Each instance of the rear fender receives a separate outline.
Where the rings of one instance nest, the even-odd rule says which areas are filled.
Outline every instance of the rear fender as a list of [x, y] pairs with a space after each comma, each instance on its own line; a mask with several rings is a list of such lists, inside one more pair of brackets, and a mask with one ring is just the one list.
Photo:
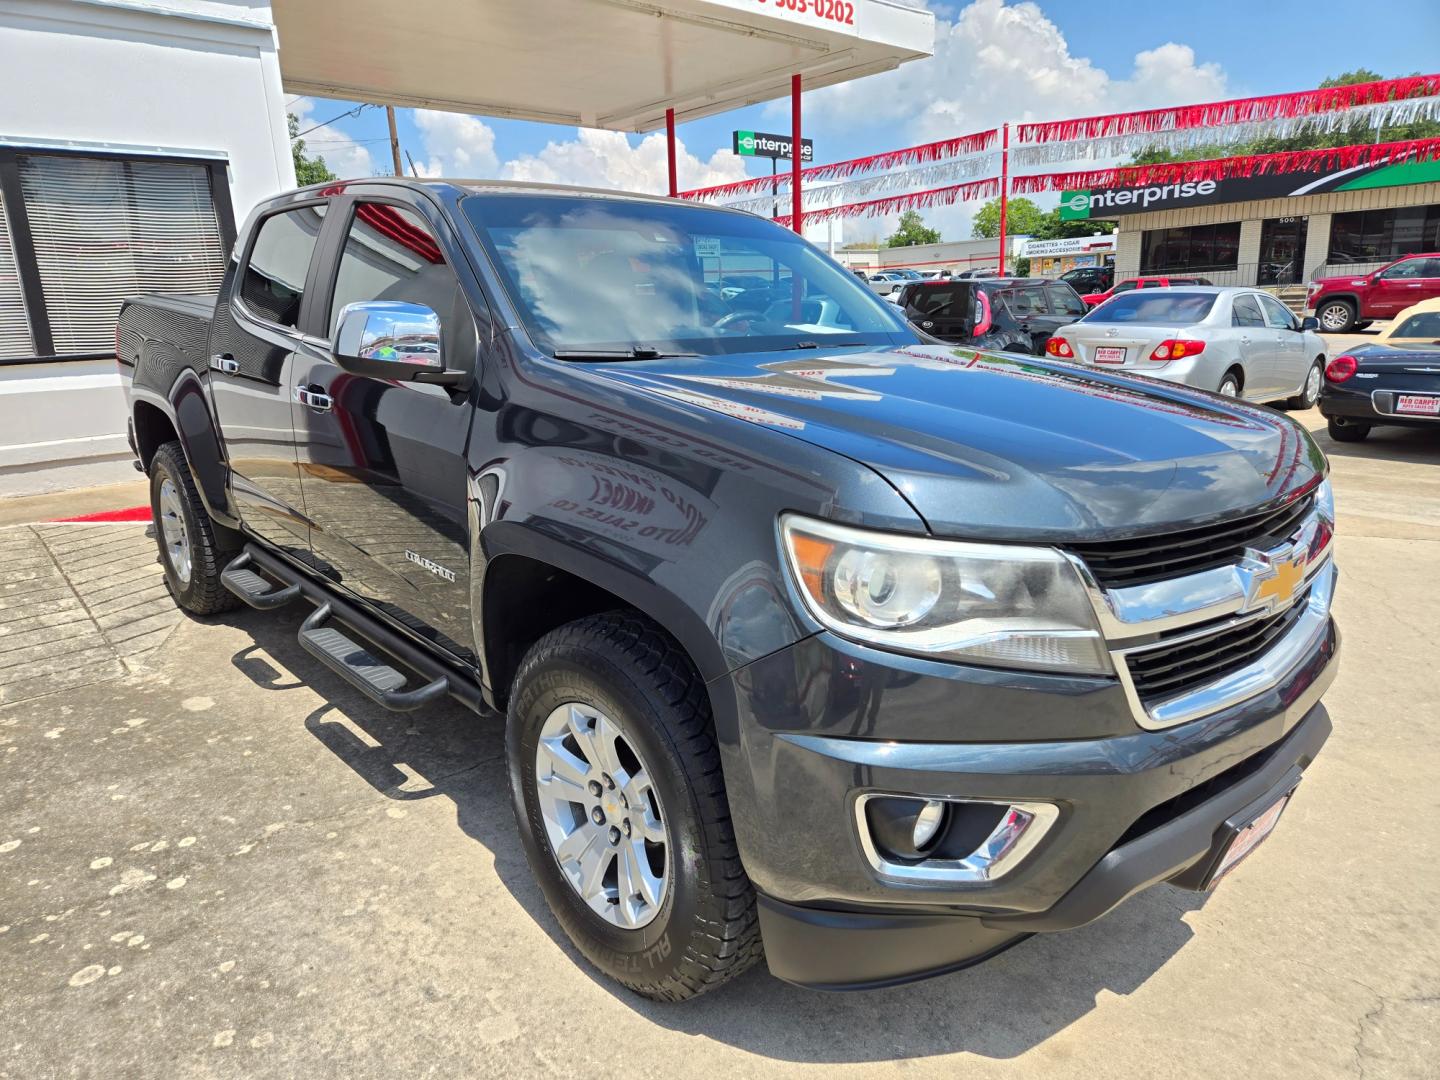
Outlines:
[[185, 370], [177, 379], [171, 390], [168, 402], [177, 433], [184, 449], [194, 480], [208, 512], [215, 521], [232, 528], [239, 528], [240, 522], [228, 494], [228, 469], [219, 432], [210, 408], [204, 385], [193, 370]]

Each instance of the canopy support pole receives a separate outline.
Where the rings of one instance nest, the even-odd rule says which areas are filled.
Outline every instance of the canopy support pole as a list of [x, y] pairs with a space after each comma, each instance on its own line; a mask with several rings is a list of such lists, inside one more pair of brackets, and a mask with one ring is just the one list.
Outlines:
[[999, 254], [999, 271], [1001, 276], [1007, 276], [1006, 255], [1008, 200], [1008, 159], [1009, 127], [1008, 122], [1003, 124], [1000, 193]]
[[668, 191], [669, 197], [674, 198], [678, 195], [677, 161], [676, 146], [675, 115], [673, 108], [667, 108], [665, 116], [666, 120], [666, 129], [668, 172]]
[[792, 168], [791, 184], [792, 193], [792, 208], [791, 221], [792, 227], [797, 234], [803, 234], [801, 175], [802, 171], [802, 148], [801, 74], [792, 74], [791, 85], [792, 138], [791, 154]]

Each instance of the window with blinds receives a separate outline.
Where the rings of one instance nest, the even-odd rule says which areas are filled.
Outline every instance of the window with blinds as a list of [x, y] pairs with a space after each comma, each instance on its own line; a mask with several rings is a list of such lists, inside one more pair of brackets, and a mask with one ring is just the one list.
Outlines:
[[3, 200], [0, 196], [0, 359], [34, 356], [34, 349], [13, 245]]
[[22, 195], [33, 241], [35, 262], [55, 355], [111, 352], [116, 319], [124, 299], [145, 292], [206, 293], [218, 291], [224, 269], [225, 244], [212, 197], [209, 168], [203, 163], [19, 153], [16, 158]]

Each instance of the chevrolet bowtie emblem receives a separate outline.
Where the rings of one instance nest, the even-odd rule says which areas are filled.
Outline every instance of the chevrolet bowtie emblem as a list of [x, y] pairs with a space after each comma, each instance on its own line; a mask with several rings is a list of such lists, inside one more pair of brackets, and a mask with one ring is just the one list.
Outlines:
[[1283, 606], [1292, 600], [1303, 584], [1308, 563], [1308, 553], [1286, 546], [1269, 552], [1247, 551], [1245, 560], [1238, 569], [1245, 589], [1245, 602], [1243, 611]]

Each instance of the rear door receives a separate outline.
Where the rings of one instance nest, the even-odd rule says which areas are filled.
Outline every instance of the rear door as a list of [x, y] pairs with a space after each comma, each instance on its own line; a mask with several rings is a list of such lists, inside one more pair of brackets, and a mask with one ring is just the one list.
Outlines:
[[324, 200], [287, 208], [260, 219], [247, 238], [246, 246], [232, 264], [216, 310], [210, 341], [210, 382], [230, 467], [232, 492], [245, 524], [258, 535], [299, 558], [310, 556], [309, 534], [298, 470], [290, 403], [296, 354], [304, 348], [299, 328], [310, 304], [318, 240], [328, 208]]
[[1252, 400], [1266, 400], [1276, 389], [1275, 331], [1268, 325], [1257, 293], [1241, 293], [1234, 295], [1232, 303], [1232, 327], [1236, 330], [1237, 354], [1242, 364], [1244, 375], [1243, 396]]
[[353, 197], [337, 200], [314, 318], [310, 326], [319, 348], [297, 367], [297, 398], [292, 405], [302, 481], [315, 558], [324, 572], [339, 584], [441, 646], [463, 657], [471, 645], [465, 452], [473, 407], [469, 392], [417, 382], [394, 382], [346, 372], [333, 363], [328, 346], [344, 306], [355, 301], [386, 300], [424, 304], [440, 316], [445, 367], [472, 371], [477, 361], [476, 323], [442, 244], [443, 221], [422, 197], [399, 193], [381, 198]]

